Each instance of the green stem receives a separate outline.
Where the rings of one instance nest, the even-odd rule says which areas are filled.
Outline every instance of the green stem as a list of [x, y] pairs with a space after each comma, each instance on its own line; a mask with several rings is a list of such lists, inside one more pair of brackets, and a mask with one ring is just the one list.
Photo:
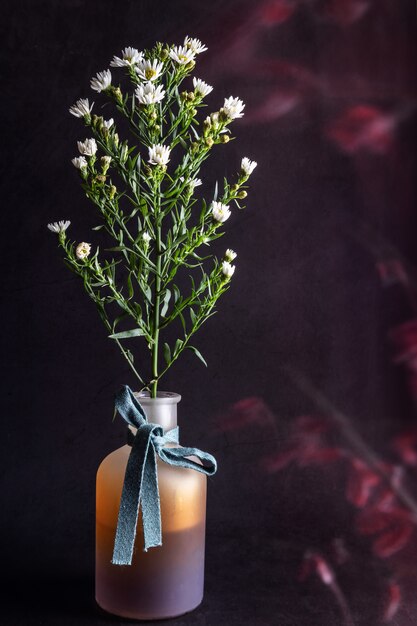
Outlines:
[[153, 334], [152, 357], [152, 372], [151, 397], [156, 399], [157, 395], [158, 375], [158, 359], [159, 337], [160, 309], [161, 272], [162, 260], [161, 236], [160, 211], [160, 182], [155, 190], [155, 204], [156, 224], [155, 235], [156, 269], [155, 282], [153, 320]]

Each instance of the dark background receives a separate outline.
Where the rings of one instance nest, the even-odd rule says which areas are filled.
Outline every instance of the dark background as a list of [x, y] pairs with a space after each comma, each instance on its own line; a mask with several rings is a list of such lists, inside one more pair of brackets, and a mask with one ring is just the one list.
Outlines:
[[[210, 50], [199, 57], [198, 75], [216, 88], [207, 101], [213, 111], [231, 94], [246, 101], [245, 117], [234, 125], [236, 141], [215, 152], [203, 171], [209, 189], [218, 177], [235, 172], [243, 155], [257, 160], [245, 213], [234, 212], [221, 243], [239, 252], [233, 284], [214, 317], [200, 333], [197, 344], [210, 364], [207, 370], [190, 353], [171, 372], [162, 387], [183, 394], [179, 410], [182, 441], [214, 453], [220, 469], [209, 485], [205, 602], [197, 611], [172, 623], [201, 625], [234, 624], [296, 626], [379, 625], [384, 618], [397, 626], [417, 625], [415, 558], [416, 508], [399, 505], [408, 521], [394, 527], [383, 548], [354, 521], [366, 507], [354, 488], [363, 489], [369, 460], [377, 453], [389, 475], [394, 465], [402, 471], [401, 484], [412, 497], [416, 490], [414, 452], [415, 335], [406, 332], [390, 342], [390, 331], [415, 317], [414, 288], [416, 253], [416, 18], [414, 1], [362, 0], [181, 1], [7, 0], [2, 3], [2, 296], [2, 373], [1, 556], [6, 584], [0, 610], [1, 625], [120, 623], [95, 611], [93, 589], [95, 472], [103, 457], [124, 442], [125, 432], [120, 420], [112, 424], [113, 396], [121, 384], [135, 382], [76, 278], [65, 267], [46, 223], [70, 218], [72, 238], [94, 242], [95, 214], [82, 192], [70, 161], [85, 131], [67, 109], [80, 97], [91, 97], [88, 80], [127, 45], [143, 49], [159, 41], [181, 43], [185, 35], [200, 37]], [[297, 430], [302, 415], [333, 420], [331, 449], [345, 450], [349, 462], [334, 463], [330, 453], [311, 454], [315, 433]], [[325, 584], [318, 562], [331, 567], [338, 584]], [[360, 459], [366, 468], [360, 476], [352, 470], [352, 459]], [[305, 581], [298, 576], [303, 563], [307, 567]], [[394, 446], [403, 432], [406, 443]]]

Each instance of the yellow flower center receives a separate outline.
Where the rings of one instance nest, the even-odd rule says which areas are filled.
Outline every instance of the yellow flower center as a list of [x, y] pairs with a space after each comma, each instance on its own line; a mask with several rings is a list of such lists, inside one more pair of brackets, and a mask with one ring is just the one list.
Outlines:
[[155, 70], [151, 68], [149, 68], [145, 71], [145, 75], [147, 80], [151, 80], [152, 78], [156, 76], [156, 74], [157, 74]]

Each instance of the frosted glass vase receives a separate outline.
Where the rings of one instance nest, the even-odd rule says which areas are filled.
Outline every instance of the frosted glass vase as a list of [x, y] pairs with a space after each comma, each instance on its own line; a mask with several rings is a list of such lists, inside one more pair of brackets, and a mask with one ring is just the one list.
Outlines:
[[[143, 551], [144, 540], [140, 513], [132, 565], [115, 565], [111, 563], [121, 495], [130, 446], [124, 445], [107, 456], [98, 468], [96, 487], [96, 601], [101, 608], [112, 614], [134, 619], [151, 620], [173, 617], [189, 612], [198, 606], [203, 599], [206, 501], [206, 475], [191, 469], [171, 466], [158, 459], [158, 471], [163, 545]], [[136, 393], [135, 395], [143, 407], [149, 422], [161, 425], [166, 431], [177, 426], [177, 405], [181, 398], [177, 393], [159, 392], [157, 398], [151, 399], [147, 393]]]

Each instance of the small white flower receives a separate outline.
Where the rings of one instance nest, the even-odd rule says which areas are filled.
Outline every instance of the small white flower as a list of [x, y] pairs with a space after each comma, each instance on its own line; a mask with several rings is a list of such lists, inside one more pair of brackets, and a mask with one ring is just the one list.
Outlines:
[[77, 258], [81, 260], [86, 258], [89, 256], [91, 249], [91, 244], [84, 242], [82, 242], [77, 245], [75, 252]]
[[231, 96], [231, 97], [224, 99], [223, 110], [230, 119], [234, 119], [243, 117], [243, 109], [245, 108], [245, 104], [239, 98], [235, 98]]
[[135, 91], [135, 94], [140, 104], [153, 104], [157, 103], [161, 101], [165, 95], [165, 91], [161, 85], [156, 87], [152, 82], [148, 82], [143, 85], [139, 85]]
[[94, 103], [90, 104], [88, 99], [79, 99], [75, 104], [70, 107], [69, 112], [73, 115], [77, 117], [82, 117], [89, 116], [93, 107]]
[[80, 156], [82, 157], [76, 157], [71, 160], [72, 164], [78, 169], [82, 170], [83, 168], [87, 168], [87, 162], [84, 156]]
[[202, 97], [204, 97], [210, 93], [213, 89], [213, 87], [209, 85], [202, 80], [194, 77], [193, 80], [193, 84], [195, 92]]
[[143, 58], [143, 54], [136, 49], [131, 47], [126, 47], [122, 52], [122, 58], [114, 56], [112, 62], [111, 60], [110, 66], [117, 67], [132, 66], [140, 62]]
[[[188, 185], [193, 189], [198, 186], [202, 185], [202, 180], [198, 178], [196, 178], [188, 181]], [[185, 178], [181, 176], [179, 179], [182, 183], [184, 182]]]
[[225, 260], [229, 262], [233, 261], [237, 257], [237, 253], [231, 249], [227, 249], [224, 256], [225, 256]]
[[254, 170], [257, 166], [257, 162], [255, 161], [251, 161], [248, 157], [243, 157], [241, 163], [241, 172], [246, 176], [250, 176]]
[[171, 149], [168, 147], [161, 144], [153, 144], [149, 149], [149, 162], [154, 165], [165, 166], [169, 162], [169, 158]]
[[223, 261], [222, 263], [221, 270], [224, 275], [228, 278], [231, 278], [234, 273], [235, 269], [235, 266], [231, 265], [228, 261]]
[[87, 138], [84, 142], [78, 141], [77, 144], [80, 154], [87, 156], [93, 156], [95, 155], [97, 151], [97, 147], [96, 140], [93, 138]]
[[163, 70], [163, 64], [155, 59], [151, 61], [152, 60], [144, 60], [142, 59], [136, 67], [136, 71], [140, 78], [146, 81], [153, 81], [158, 79], [161, 74]]
[[211, 209], [212, 215], [214, 220], [221, 223], [226, 221], [230, 217], [231, 213], [229, 206], [217, 201], [213, 201], [211, 205]]
[[69, 226], [71, 222], [68, 220], [64, 220], [66, 221], [61, 221], [47, 224], [47, 228], [54, 233], [64, 233]]
[[106, 70], [97, 73], [95, 77], [91, 79], [90, 84], [91, 88], [96, 91], [100, 93], [100, 92], [104, 91], [110, 87], [112, 79], [112, 76], [110, 70]]
[[169, 53], [170, 58], [180, 65], [185, 65], [193, 61], [195, 57], [195, 52], [191, 48], [183, 46], [174, 46]]
[[108, 120], [103, 120], [103, 127], [108, 130], [114, 125], [114, 120], [115, 119], [111, 118]]
[[185, 40], [184, 41], [184, 46], [185, 46], [191, 49], [194, 53], [195, 54], [199, 54], [207, 50], [207, 47], [204, 45], [202, 43], [199, 39], [186, 36]]
[[143, 231], [142, 237], [143, 241], [147, 244], [150, 242], [151, 238], [150, 234], [146, 231], [144, 233]]

